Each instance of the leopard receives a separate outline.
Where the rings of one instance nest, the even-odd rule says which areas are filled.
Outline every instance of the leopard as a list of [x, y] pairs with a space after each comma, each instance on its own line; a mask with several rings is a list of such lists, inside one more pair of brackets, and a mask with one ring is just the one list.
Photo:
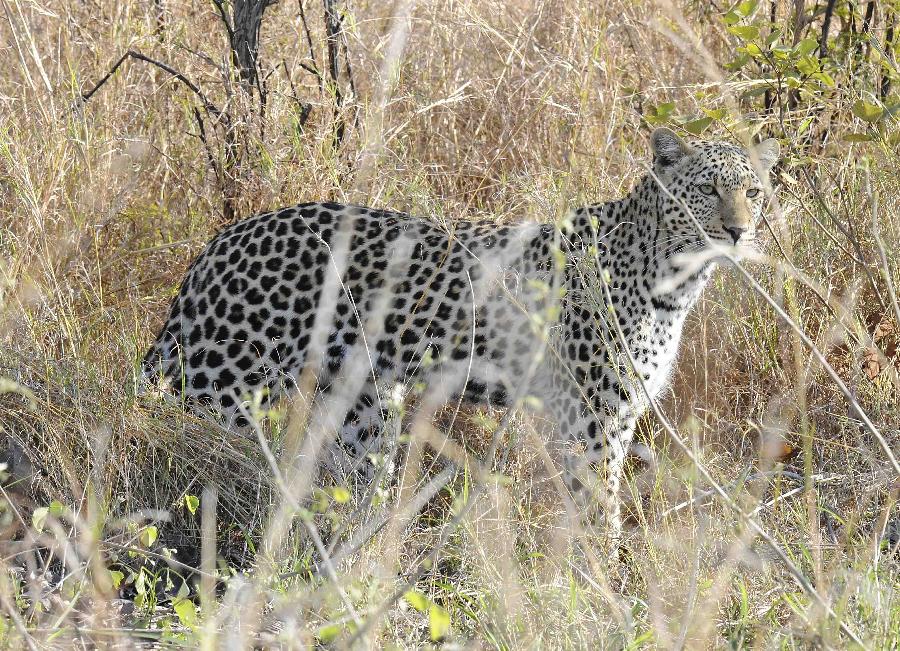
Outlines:
[[312, 373], [314, 393], [332, 425], [335, 447], [362, 464], [384, 445], [386, 420], [399, 392], [430, 396], [430, 402], [510, 409], [525, 404], [539, 410], [552, 425], [550, 437], [559, 450], [564, 485], [578, 504], [592, 507], [613, 533], [622, 528], [619, 492], [624, 462], [639, 420], [670, 384], [686, 319], [727, 250], [734, 261], [753, 248], [760, 221], [772, 195], [770, 172], [780, 157], [779, 141], [771, 138], [746, 146], [726, 141], [696, 139], [688, 142], [664, 126], [649, 135], [652, 160], [624, 198], [570, 209], [563, 219], [509, 223], [477, 219], [428, 219], [390, 210], [330, 202], [303, 203], [250, 217], [220, 231], [190, 265], [154, 343], [143, 358], [140, 373], [145, 385], [163, 386], [192, 409], [211, 414], [229, 427], [246, 428], [252, 399], [269, 406], [298, 393], [302, 374]]

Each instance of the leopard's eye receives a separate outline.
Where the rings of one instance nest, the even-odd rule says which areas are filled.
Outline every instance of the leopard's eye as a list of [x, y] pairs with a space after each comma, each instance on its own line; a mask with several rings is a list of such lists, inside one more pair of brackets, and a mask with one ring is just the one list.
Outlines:
[[714, 186], [710, 184], [703, 184], [699, 185], [700, 192], [706, 195], [711, 196], [716, 194], [716, 190]]
[[746, 196], [749, 198], [753, 198], [759, 195], [760, 191], [759, 188], [751, 188], [746, 191]]

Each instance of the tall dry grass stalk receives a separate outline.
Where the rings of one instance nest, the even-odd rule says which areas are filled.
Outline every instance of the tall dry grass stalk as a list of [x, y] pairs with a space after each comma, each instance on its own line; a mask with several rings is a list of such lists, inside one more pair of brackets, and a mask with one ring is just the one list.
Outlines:
[[[770, 93], [784, 80], [753, 78], [724, 69], [737, 50], [723, 8], [692, 2], [514, 2], [280, 3], [265, 7], [256, 74], [239, 73], [222, 16], [233, 8], [226, 3], [2, 2], [0, 82], [0, 426], [6, 440], [0, 568], [0, 641], [9, 648], [166, 644], [205, 647], [326, 647], [667, 648], [894, 648], [900, 638], [898, 489], [900, 307], [897, 298], [900, 234], [896, 142], [896, 91], [883, 83], [898, 71], [891, 51], [897, 3], [771, 2], [748, 8], [782, 23], [796, 46], [834, 12], [836, 26], [860, 33], [858, 80], [815, 96], [798, 91], [761, 111], [754, 88]], [[297, 396], [248, 435], [229, 432], [170, 403], [134, 395], [134, 372], [192, 256], [230, 218], [304, 200], [328, 199], [401, 209], [442, 222], [474, 217], [510, 222], [559, 220], [568, 207], [620, 197], [645, 170], [648, 124], [667, 120], [694, 125], [715, 110], [703, 136], [747, 140], [763, 132], [779, 137], [788, 150], [776, 179], [765, 253], [747, 265], [727, 264], [692, 315], [671, 392], [645, 421], [624, 493], [630, 515], [620, 554], [610, 558], [575, 526], [541, 420], [520, 409], [503, 414], [444, 406], [447, 395], [390, 404], [393, 440], [372, 486], [356, 486], [336, 468], [323, 472], [320, 453], [349, 404], [316, 402], [313, 372], [299, 378]], [[337, 246], [329, 282], [339, 284], [347, 260]], [[877, 131], [866, 115], [866, 97], [885, 108]], [[334, 306], [322, 305], [317, 321], [326, 324]]]

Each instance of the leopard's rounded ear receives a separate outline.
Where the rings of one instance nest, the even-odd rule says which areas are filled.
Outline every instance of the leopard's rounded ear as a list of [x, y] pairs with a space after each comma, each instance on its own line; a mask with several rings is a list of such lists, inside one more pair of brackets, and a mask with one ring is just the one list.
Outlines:
[[780, 143], [775, 138], [769, 138], [757, 144], [752, 148], [756, 159], [758, 159], [760, 165], [765, 172], [770, 171], [778, 161], [780, 156]]
[[652, 132], [651, 137], [651, 145], [654, 157], [654, 164], [662, 168], [664, 168], [675, 164], [685, 156], [691, 153], [691, 148], [675, 133], [671, 130], [665, 127], [659, 127]]

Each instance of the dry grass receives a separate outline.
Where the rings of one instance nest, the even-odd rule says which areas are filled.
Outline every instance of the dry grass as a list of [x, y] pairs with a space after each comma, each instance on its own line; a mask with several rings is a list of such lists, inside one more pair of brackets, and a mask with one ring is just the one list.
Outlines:
[[[0, 639], [8, 647], [122, 646], [159, 639], [183, 646], [315, 646], [426, 647], [430, 644], [477, 648], [844, 647], [856, 636], [869, 648], [895, 648], [900, 638], [897, 493], [900, 480], [885, 453], [829, 377], [765, 300], [732, 271], [722, 271], [691, 318], [673, 390], [663, 409], [715, 482], [779, 544], [832, 611], [830, 615], [793, 581], [788, 566], [722, 501], [657, 419], [647, 418], [642, 439], [654, 462], [635, 465], [627, 486], [630, 520], [620, 559], [596, 564], [559, 550], [540, 436], [532, 419], [516, 413], [505, 432], [502, 448], [512, 447], [502, 480], [484, 482], [477, 469], [501, 414], [463, 414], [452, 430], [468, 469], [407, 510], [421, 480], [412, 461], [395, 487], [358, 512], [363, 495], [319, 492], [279, 543], [276, 509], [283, 499], [259, 442], [221, 431], [173, 408], [133, 398], [133, 373], [189, 261], [223, 224], [223, 186], [241, 215], [303, 200], [336, 199], [406, 210], [443, 220], [480, 215], [503, 221], [556, 220], [568, 206], [621, 196], [641, 172], [650, 109], [674, 101], [679, 115], [701, 116], [701, 108], [730, 110], [703, 135], [734, 138], [738, 123], [780, 137], [786, 148], [767, 248], [773, 260], [752, 266], [752, 273], [824, 353], [896, 455], [900, 441], [899, 312], [889, 290], [900, 286], [897, 155], [886, 144], [897, 119], [885, 118], [881, 141], [849, 144], [841, 138], [867, 128], [850, 108], [891, 65], [870, 63], [850, 82], [817, 97], [801, 96], [788, 113], [760, 111], [742, 75], [718, 76], [735, 49], [719, 14], [696, 2], [516, 2], [348, 3], [345, 21], [355, 97], [342, 73], [343, 107], [302, 64], [325, 69], [322, 7], [306, 2], [315, 62], [310, 55], [297, 3], [281, 2], [265, 12], [261, 58], [268, 99], [264, 116], [230, 73], [230, 52], [213, 3], [4, 2], [0, 70], [0, 425], [10, 448], [4, 486]], [[237, 155], [224, 180], [214, 172], [228, 167], [223, 130], [206, 114], [204, 144], [194, 114], [199, 98], [162, 69], [130, 59], [86, 104], [79, 99], [129, 47], [173, 67], [199, 86], [209, 101], [236, 118], [233, 134]], [[339, 553], [332, 574], [314, 547], [316, 531], [362, 542]], [[278, 424], [270, 434], [274, 452], [291, 446], [291, 427]], [[796, 135], [809, 116], [822, 128], [810, 142]], [[360, 535], [388, 512], [395, 515], [375, 537]], [[443, 642], [430, 642], [445, 613], [451, 622]], [[396, 598], [413, 572], [418, 597]], [[776, 2], [779, 19], [787, 23], [795, 3]], [[348, 125], [342, 143], [333, 147], [335, 121]]]

